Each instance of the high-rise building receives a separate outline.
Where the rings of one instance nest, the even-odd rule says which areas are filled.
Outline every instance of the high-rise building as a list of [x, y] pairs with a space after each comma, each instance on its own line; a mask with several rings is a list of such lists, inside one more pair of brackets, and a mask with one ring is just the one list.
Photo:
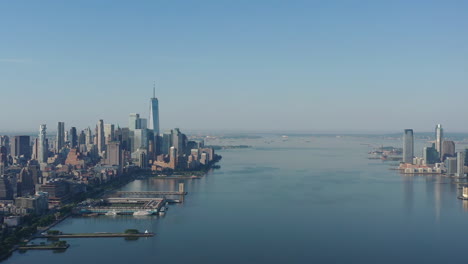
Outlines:
[[429, 164], [434, 164], [438, 162], [439, 160], [439, 155], [435, 148], [435, 144], [431, 144], [433, 145], [430, 147], [424, 147], [423, 152], [423, 158], [426, 165]]
[[153, 87], [153, 96], [150, 100], [150, 109], [149, 122], [148, 129], [152, 130], [155, 136], [158, 136], [159, 134], [159, 111], [158, 100], [155, 95], [155, 87]]
[[448, 176], [455, 175], [457, 172], [457, 158], [453, 157], [447, 157], [445, 161], [446, 173]]
[[78, 136], [76, 127], [71, 127], [70, 132], [70, 144], [72, 148], [73, 148], [77, 147], [78, 143]]
[[122, 154], [120, 144], [120, 142], [116, 141], [112, 141], [107, 144], [106, 157], [104, 163], [108, 165], [115, 165], [119, 166], [122, 165], [121, 158], [122, 158]]
[[132, 151], [133, 152], [134, 152], [138, 149], [142, 149], [147, 150], [148, 146], [148, 140], [147, 133], [147, 129], [135, 129], [133, 132]]
[[140, 128], [139, 125], [139, 121], [140, 117], [139, 114], [135, 113], [131, 113], [129, 116], [129, 123], [128, 127], [130, 131], [132, 131], [138, 128]]
[[48, 158], [48, 147], [46, 133], [46, 126], [47, 125], [43, 124], [41, 126], [40, 124], [38, 143], [38, 154], [37, 152], [38, 161], [41, 163], [46, 163]]
[[403, 143], [403, 162], [406, 163], [412, 163], [414, 155], [414, 145], [413, 130], [411, 129], [406, 129], [404, 130]]
[[98, 151], [100, 155], [101, 155], [104, 150], [105, 152], [105, 141], [104, 128], [104, 124], [103, 120], [99, 120], [97, 132], [97, 139]]
[[85, 129], [85, 144], [88, 145], [94, 144], [91, 130], [89, 127]]
[[30, 136], [14, 136], [11, 142], [11, 144], [10, 153], [12, 157], [19, 157], [23, 155], [26, 159], [30, 159], [31, 157]]
[[441, 124], [438, 124], [437, 123], [435, 132], [436, 136], [436, 141], [435, 146], [436, 144], [436, 149], [439, 153], [440, 159], [442, 159], [442, 150], [443, 134], [443, 130]]
[[11, 153], [10, 152], [10, 138], [8, 136], [4, 135], [5, 136], [0, 136], [0, 146], [2, 146], [6, 147], [7, 151], [7, 154]]
[[457, 177], [464, 177], [465, 175], [464, 170], [465, 152], [457, 152]]
[[168, 155], [169, 153], [170, 148], [173, 144], [172, 143], [172, 130], [167, 130], [169, 131], [165, 131], [162, 138], [161, 150], [161, 154]]
[[65, 126], [64, 122], [58, 122], [57, 132], [56, 147], [56, 152], [58, 152], [64, 147], [65, 143]]
[[106, 144], [110, 144], [108, 143], [115, 140], [114, 129], [114, 124], [104, 124], [104, 133]]
[[443, 141], [442, 146], [441, 161], [445, 160], [445, 158], [450, 157], [454, 157], [455, 155], [455, 145], [454, 141]]

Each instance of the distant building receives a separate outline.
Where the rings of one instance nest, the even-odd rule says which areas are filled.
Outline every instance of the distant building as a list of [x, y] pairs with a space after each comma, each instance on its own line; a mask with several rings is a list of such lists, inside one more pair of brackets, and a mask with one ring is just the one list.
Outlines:
[[37, 151], [37, 158], [40, 163], [47, 163], [48, 153], [48, 146], [46, 132], [46, 126], [47, 125], [44, 124], [40, 125], [38, 142]]
[[439, 162], [439, 154], [435, 148], [435, 144], [432, 144], [432, 147], [424, 147], [423, 152], [423, 157], [425, 164], [434, 164], [438, 162]]
[[63, 122], [58, 122], [57, 132], [56, 147], [56, 153], [57, 153], [64, 147], [65, 143], [65, 123]]
[[454, 141], [443, 141], [442, 146], [441, 161], [445, 160], [445, 158], [450, 157], [454, 157], [455, 155], [455, 145]]
[[76, 148], [78, 144], [78, 136], [76, 127], [71, 127], [69, 135], [70, 139], [70, 144], [71, 148]]
[[40, 192], [36, 195], [23, 197], [19, 197], [15, 198], [15, 206], [18, 208], [22, 209], [26, 209], [28, 213], [33, 213], [37, 215], [41, 215], [45, 213], [48, 209], [48, 194], [46, 193]]
[[443, 133], [443, 129], [441, 125], [442, 124], [437, 124], [436, 127], [435, 131], [436, 139], [435, 145], [438, 152], [440, 156], [441, 161], [442, 159], [442, 151]]
[[112, 141], [114, 142], [110, 142], [107, 144], [106, 159], [104, 160], [104, 164], [109, 165], [115, 165], [119, 166], [123, 165], [122, 162], [122, 151], [120, 146], [120, 142], [116, 141]]
[[153, 96], [150, 100], [150, 109], [149, 122], [148, 129], [152, 130], [154, 134], [155, 138], [157, 135], [158, 137], [160, 132], [159, 129], [159, 111], [158, 100], [155, 95], [155, 88], [153, 88]]
[[457, 158], [453, 157], [449, 157], [445, 159], [446, 174], [449, 176], [455, 175], [457, 172]]
[[406, 163], [412, 163], [412, 162], [414, 155], [414, 145], [413, 130], [411, 129], [406, 129], [404, 130], [403, 143], [403, 162]]
[[115, 140], [114, 124], [104, 124], [104, 129], [105, 143], [108, 144], [110, 142]]
[[465, 153], [463, 152], [457, 152], [457, 172], [456, 176], [459, 177], [464, 177], [465, 175], [464, 169]]
[[104, 124], [103, 120], [99, 120], [97, 130], [97, 144], [99, 155], [101, 155], [105, 149], [105, 139], [104, 128]]
[[12, 200], [14, 195], [13, 183], [11, 182], [11, 178], [10, 178], [6, 175], [0, 175], [0, 200]]
[[11, 142], [11, 144], [10, 153], [12, 157], [17, 157], [24, 156], [26, 160], [31, 158], [31, 155], [30, 136], [14, 136]]

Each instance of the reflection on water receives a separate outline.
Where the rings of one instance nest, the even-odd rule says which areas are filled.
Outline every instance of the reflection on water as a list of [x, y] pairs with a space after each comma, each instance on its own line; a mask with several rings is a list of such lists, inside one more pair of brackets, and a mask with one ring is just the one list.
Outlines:
[[[23, 254], [16, 253], [4, 263], [88, 263], [132, 263], [358, 263], [444, 263], [449, 259], [453, 262], [464, 262], [465, 256], [452, 252], [464, 252], [464, 238], [468, 236], [465, 226], [468, 219], [468, 201], [457, 200], [458, 189], [453, 179], [434, 175], [401, 175], [397, 170], [390, 170], [391, 163], [367, 159], [368, 146], [363, 144], [401, 146], [400, 141], [360, 138], [307, 137], [308, 143], [304, 144], [304, 138], [289, 137], [287, 141], [282, 141], [280, 137], [270, 136], [272, 138], [232, 140], [231, 145], [251, 145], [252, 149], [229, 149], [218, 152], [223, 156], [221, 168], [200, 179], [192, 180], [167, 180], [151, 178], [135, 181], [122, 188], [123, 191], [173, 191], [178, 189], [179, 182], [184, 182], [188, 193], [184, 203], [170, 205], [166, 215], [141, 218], [128, 216], [84, 218], [70, 217], [55, 228], [65, 232], [120, 232], [130, 228], [155, 232], [156, 237], [127, 241], [120, 239], [66, 239], [72, 245], [67, 251], [60, 254], [30, 251]], [[416, 142], [415, 149], [419, 149], [426, 142]], [[219, 140], [209, 144], [219, 145], [223, 142]]]

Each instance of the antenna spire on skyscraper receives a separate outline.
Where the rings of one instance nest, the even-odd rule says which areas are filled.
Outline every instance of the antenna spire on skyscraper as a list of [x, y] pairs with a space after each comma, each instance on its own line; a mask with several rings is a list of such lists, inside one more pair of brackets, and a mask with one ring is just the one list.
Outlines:
[[155, 81], [153, 81], [153, 98], [157, 98], [155, 96]]

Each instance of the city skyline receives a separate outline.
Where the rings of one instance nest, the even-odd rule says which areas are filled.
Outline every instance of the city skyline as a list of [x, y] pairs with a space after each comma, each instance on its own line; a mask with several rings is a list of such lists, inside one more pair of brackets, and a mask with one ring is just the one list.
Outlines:
[[[15, 116], [0, 115], [1, 131], [12, 129], [34, 132], [38, 123], [52, 124], [61, 119], [77, 127], [84, 127], [101, 119], [114, 124], [124, 124], [126, 115], [132, 112], [147, 113], [147, 105], [140, 103], [151, 95], [151, 84], [156, 80], [158, 98], [164, 103], [159, 107], [171, 110], [160, 113], [160, 121], [164, 128], [179, 127], [186, 129], [231, 130], [322, 131], [394, 131], [394, 127], [411, 127], [419, 132], [439, 122], [452, 132], [468, 131], [459, 121], [464, 117], [453, 105], [462, 104], [461, 98], [467, 96], [466, 62], [468, 58], [465, 11], [467, 3], [443, 2], [410, 3], [399, 1], [372, 3], [351, 2], [347, 3], [298, 1], [293, 4], [284, 2], [242, 1], [220, 3], [215, 1], [185, 3], [154, 1], [131, 5], [125, 3], [85, 2], [65, 4], [42, 1], [38, 3], [13, 2], [0, 4], [4, 13], [0, 21], [5, 26], [0, 29], [4, 41], [0, 44], [0, 68], [5, 77], [0, 80], [2, 96], [9, 99], [2, 104], [3, 111], [14, 108]], [[34, 107], [36, 111], [22, 110], [25, 106]], [[413, 118], [400, 118], [411, 111]], [[194, 116], [210, 117], [201, 121]]]

